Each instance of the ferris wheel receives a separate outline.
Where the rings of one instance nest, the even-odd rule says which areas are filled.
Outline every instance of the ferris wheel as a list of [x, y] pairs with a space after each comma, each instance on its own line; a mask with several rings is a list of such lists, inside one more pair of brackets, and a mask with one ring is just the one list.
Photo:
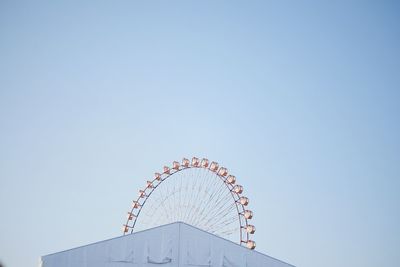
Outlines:
[[236, 242], [253, 250], [257, 244], [250, 237], [255, 231], [255, 226], [249, 223], [254, 213], [246, 208], [249, 203], [249, 199], [243, 195], [243, 186], [236, 184], [236, 177], [228, 173], [227, 168], [219, 166], [217, 162], [210, 162], [207, 158], [200, 159], [194, 156], [191, 161], [184, 157], [181, 163], [174, 161], [171, 167], [164, 166], [162, 172], [155, 173], [153, 179], [147, 181], [144, 189], [139, 190], [138, 198], [133, 201], [131, 210], [127, 213], [127, 220], [123, 227], [123, 233], [127, 234], [169, 223], [180, 221], [194, 226], [211, 233]]

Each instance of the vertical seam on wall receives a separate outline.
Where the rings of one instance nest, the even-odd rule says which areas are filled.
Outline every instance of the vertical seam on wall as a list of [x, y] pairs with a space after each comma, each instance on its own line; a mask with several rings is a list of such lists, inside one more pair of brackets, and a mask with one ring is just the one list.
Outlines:
[[180, 260], [181, 262], [180, 255], [181, 243], [180, 239], [181, 233], [181, 224], [179, 221], [178, 238], [178, 267], [180, 266]]

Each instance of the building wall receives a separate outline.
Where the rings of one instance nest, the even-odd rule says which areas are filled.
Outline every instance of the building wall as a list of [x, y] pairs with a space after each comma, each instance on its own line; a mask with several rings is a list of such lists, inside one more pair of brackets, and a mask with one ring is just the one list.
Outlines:
[[185, 267], [204, 266], [227, 267], [290, 267], [291, 265], [255, 251], [250, 250], [244, 247], [191, 226], [183, 223], [174, 223], [127, 235], [68, 250], [44, 256], [41, 259], [41, 267], [123, 267], [131, 266], [146, 267], [161, 265], [167, 267]]

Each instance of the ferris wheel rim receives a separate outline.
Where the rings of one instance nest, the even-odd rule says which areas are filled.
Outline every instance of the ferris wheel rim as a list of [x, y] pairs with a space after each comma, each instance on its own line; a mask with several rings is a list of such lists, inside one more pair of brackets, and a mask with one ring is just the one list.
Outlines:
[[[130, 228], [130, 234], [132, 234], [135, 228], [137, 220], [144, 206], [151, 195], [162, 183], [175, 174], [190, 169], [204, 169], [214, 174], [219, 177], [229, 191], [235, 205], [239, 223], [240, 239], [239, 245], [245, 244], [247, 248], [254, 249], [256, 245], [255, 241], [250, 240], [250, 235], [255, 233], [255, 227], [248, 222], [253, 216], [253, 212], [245, 208], [248, 203], [248, 198], [241, 195], [243, 191], [243, 186], [236, 184], [236, 177], [228, 173], [227, 168], [221, 166], [215, 161], [210, 162], [208, 159], [204, 158], [200, 159], [194, 156], [191, 161], [184, 157], [181, 164], [174, 160], [172, 168], [164, 165], [163, 172], [155, 173], [154, 177], [151, 181], [147, 181], [147, 185], [143, 190], [139, 190], [139, 195], [137, 199], [133, 201], [132, 209], [128, 213], [126, 222], [123, 226], [123, 233], [124, 235], [128, 234]], [[132, 225], [128, 225], [130, 221], [133, 221]], [[134, 212], [137, 208], [137, 212], [135, 215]], [[147, 194], [146, 191], [150, 191]]]

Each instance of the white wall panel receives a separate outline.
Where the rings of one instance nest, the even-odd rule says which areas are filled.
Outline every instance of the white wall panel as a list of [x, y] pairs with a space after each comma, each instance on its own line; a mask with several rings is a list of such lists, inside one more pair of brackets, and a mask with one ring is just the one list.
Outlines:
[[192, 267], [201, 266], [224, 267], [291, 267], [292, 265], [285, 263], [255, 251], [250, 250], [244, 247], [191, 226], [183, 223], [173, 223], [132, 234], [119, 237], [72, 249], [48, 255], [42, 257], [42, 267], [126, 267], [130, 266], [145, 267], [155, 266], [172, 267]]

